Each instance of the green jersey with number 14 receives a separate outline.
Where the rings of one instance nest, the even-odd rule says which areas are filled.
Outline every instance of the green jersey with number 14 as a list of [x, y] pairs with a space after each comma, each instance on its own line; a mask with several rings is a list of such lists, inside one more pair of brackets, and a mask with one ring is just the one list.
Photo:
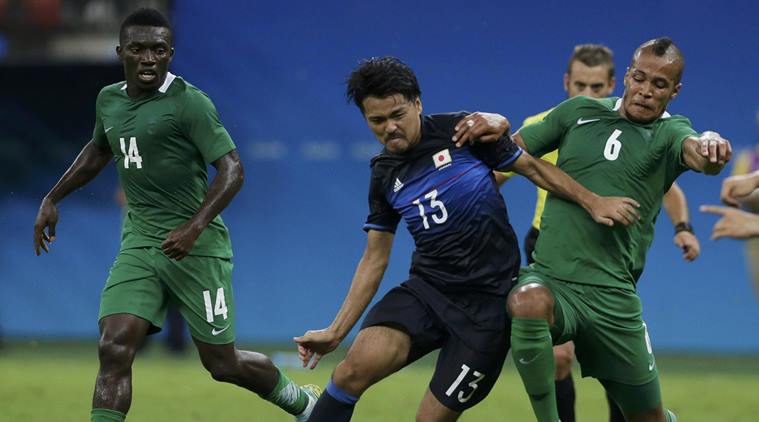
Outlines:
[[590, 215], [578, 205], [549, 194], [541, 222], [540, 233], [535, 249], [535, 269], [557, 279], [571, 282], [616, 287], [633, 290], [644, 267], [646, 253], [652, 243], [655, 221], [660, 210], [663, 196], [677, 177], [688, 168], [683, 161], [682, 146], [685, 139], [695, 134], [687, 117], [664, 115], [650, 124], [637, 124], [623, 118], [619, 113], [622, 100], [618, 98], [596, 99], [581, 96], [567, 100], [554, 109], [543, 121], [523, 128], [519, 132], [531, 155], [540, 156], [557, 148], [559, 152], [557, 166], [588, 189], [602, 196], [628, 196], [640, 203], [641, 220], [628, 227], [618, 224], [613, 227], [604, 226], [594, 222]]
[[[125, 82], [109, 85], [101, 90], [96, 103], [96, 118], [93, 140], [97, 145], [111, 149], [128, 205], [122, 236], [121, 249], [160, 246], [170, 232], [186, 222], [197, 212], [207, 193], [207, 165], [236, 148], [220, 120], [213, 104], [204, 93], [181, 78], [168, 72], [164, 84], [153, 94], [135, 101], [127, 95]], [[197, 239], [190, 254], [228, 258], [233, 256], [228, 231], [218, 215]]]

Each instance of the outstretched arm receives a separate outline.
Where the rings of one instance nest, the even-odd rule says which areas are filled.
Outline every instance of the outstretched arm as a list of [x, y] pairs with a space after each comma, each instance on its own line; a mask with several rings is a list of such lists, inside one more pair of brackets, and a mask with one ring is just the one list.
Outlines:
[[[641, 205], [633, 199], [622, 197], [602, 197], [590, 191], [573, 179], [563, 171], [554, 165], [531, 156], [525, 151], [514, 162], [511, 169], [528, 178], [534, 183], [544, 189], [558, 196], [575, 202], [586, 210], [597, 223], [612, 226], [617, 222], [626, 225], [634, 224], [640, 217], [637, 208]], [[523, 145], [522, 139], [514, 139], [517, 144]], [[519, 138], [519, 134], [515, 134], [514, 138]]]
[[732, 155], [732, 149], [729, 141], [721, 137], [719, 133], [711, 131], [707, 131], [697, 137], [689, 137], [683, 141], [682, 151], [684, 160], [687, 166], [695, 171], [702, 172], [708, 175], [718, 175], [729, 161]]
[[168, 257], [180, 260], [189, 254], [197, 238], [213, 219], [226, 208], [242, 186], [244, 178], [244, 170], [238, 154], [236, 150], [232, 150], [212, 163], [217, 172], [200, 207], [193, 217], [182, 225], [170, 232], [162, 245], [162, 250]]
[[108, 148], [101, 147], [90, 141], [83, 148], [72, 164], [50, 191], [42, 200], [34, 225], [34, 237], [33, 242], [36, 255], [40, 256], [40, 249], [49, 252], [49, 247], [47, 243], [52, 243], [55, 238], [55, 230], [58, 219], [57, 203], [75, 190], [81, 188], [97, 176], [113, 157], [112, 151]]
[[322, 356], [334, 350], [347, 335], [361, 316], [376, 292], [387, 267], [394, 237], [393, 233], [369, 230], [367, 240], [367, 246], [355, 272], [349, 291], [333, 322], [326, 329], [318, 330], [309, 330], [303, 336], [294, 338], [304, 367], [310, 365], [311, 369], [315, 368]]
[[692, 261], [700, 255], [700, 244], [697, 238], [693, 232], [690, 223], [687, 201], [684, 193], [675, 181], [665, 195], [663, 199], [663, 206], [666, 212], [675, 228], [675, 235], [673, 240], [676, 246], [683, 250], [683, 258], [688, 261]]

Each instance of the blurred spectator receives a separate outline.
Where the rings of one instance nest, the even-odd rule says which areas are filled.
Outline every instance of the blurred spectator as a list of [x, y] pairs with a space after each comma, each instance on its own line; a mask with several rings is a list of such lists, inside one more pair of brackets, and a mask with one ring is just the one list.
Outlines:
[[[757, 111], [756, 118], [757, 135], [758, 137], [753, 148], [746, 149], [740, 152], [735, 162], [732, 174], [734, 176], [746, 175], [759, 170], [759, 111]], [[744, 247], [756, 293], [759, 297], [759, 238], [754, 237], [747, 239]], [[742, 208], [753, 213], [759, 213], [759, 191], [754, 189], [752, 193], [745, 197], [741, 198], [740, 203]]]
[[[744, 248], [756, 294], [759, 298], [759, 214], [759, 189], [759, 138], [754, 146], [740, 151], [735, 158], [732, 175], [723, 182], [721, 193], [721, 201], [730, 206], [743, 208], [743, 211], [736, 208], [713, 206], [702, 206], [701, 211], [717, 214], [722, 218], [715, 224], [711, 239], [717, 239], [723, 237], [741, 239], [746, 239]], [[759, 134], [759, 110], [756, 115], [757, 136]]]

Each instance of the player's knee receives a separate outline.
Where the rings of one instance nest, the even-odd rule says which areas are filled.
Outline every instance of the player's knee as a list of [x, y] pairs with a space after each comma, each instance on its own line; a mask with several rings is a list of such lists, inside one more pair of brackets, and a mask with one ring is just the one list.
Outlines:
[[213, 379], [217, 381], [234, 383], [236, 377], [239, 373], [238, 366], [237, 351], [234, 349], [230, 350], [226, 348], [216, 348], [202, 349], [200, 355], [202, 365], [210, 374]]
[[204, 366], [214, 380], [221, 382], [225, 382], [234, 383], [238, 372], [236, 366], [224, 361], [216, 360], [208, 363], [204, 362]]
[[104, 336], [99, 339], [98, 348], [99, 360], [103, 366], [129, 367], [133, 361], [136, 350], [136, 348], [131, 345], [118, 341], [118, 339], [110, 338]]
[[574, 356], [572, 352], [563, 348], [554, 348], [554, 353], [556, 373], [556, 379], [564, 379], [570, 373], [573, 362]]
[[527, 318], [540, 318], [550, 320], [553, 311], [554, 303], [554, 299], [550, 291], [542, 285], [535, 283], [531, 283], [520, 287], [510, 293], [507, 302], [508, 311], [512, 317]]
[[361, 366], [359, 363], [349, 359], [347, 359], [339, 363], [334, 371], [332, 379], [335, 384], [350, 394], [355, 396], [359, 396], [371, 385], [366, 371]]

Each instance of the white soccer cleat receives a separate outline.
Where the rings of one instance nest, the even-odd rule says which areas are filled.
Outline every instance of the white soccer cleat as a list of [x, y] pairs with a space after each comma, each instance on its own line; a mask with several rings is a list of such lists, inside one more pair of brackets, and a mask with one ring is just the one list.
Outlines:
[[312, 412], [319, 397], [322, 393], [322, 388], [317, 385], [313, 384], [306, 384], [301, 387], [308, 397], [308, 403], [306, 407], [303, 412], [295, 416], [295, 422], [307, 422]]

